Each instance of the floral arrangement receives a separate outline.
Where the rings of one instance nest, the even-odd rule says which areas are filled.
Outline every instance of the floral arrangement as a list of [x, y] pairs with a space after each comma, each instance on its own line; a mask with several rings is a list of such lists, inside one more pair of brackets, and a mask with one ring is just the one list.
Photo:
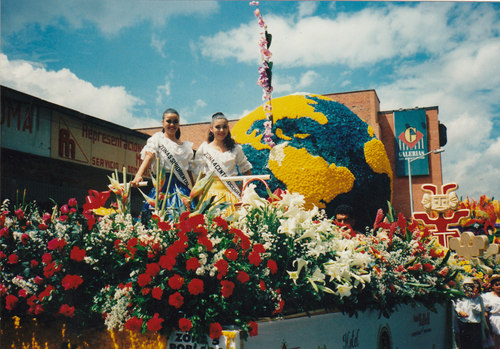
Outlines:
[[267, 29], [267, 25], [264, 20], [258, 7], [260, 2], [256, 1], [253, 1], [249, 3], [252, 6], [257, 6], [257, 9], [253, 12], [258, 19], [259, 26], [264, 30], [261, 34], [261, 37], [259, 41], [260, 55], [261, 55], [262, 65], [259, 69], [259, 77], [257, 83], [263, 90], [263, 94], [262, 98], [264, 101], [263, 109], [266, 115], [266, 120], [264, 123], [264, 141], [271, 149], [275, 144], [272, 138], [273, 137], [272, 126], [273, 122], [272, 107], [271, 101], [273, 88], [272, 85], [272, 71], [273, 63], [271, 60], [272, 53], [269, 49], [272, 41], [272, 36]]
[[[271, 149], [262, 139], [261, 128], [266, 116], [260, 107], [235, 123], [232, 133], [236, 141], [241, 144], [247, 156], [253, 165], [255, 173], [270, 174], [269, 187], [273, 190], [278, 188], [292, 192], [297, 192], [305, 196], [308, 210], [314, 206], [324, 208], [330, 217], [339, 204], [349, 204], [357, 214], [357, 221], [362, 226], [370, 226], [378, 209], [385, 206], [392, 196], [392, 170], [383, 143], [375, 137], [373, 129], [364, 121], [345, 106], [326, 97], [312, 94], [291, 95], [273, 99], [273, 131], [277, 145]], [[260, 195], [266, 194], [262, 188], [257, 188]]]
[[[225, 325], [237, 325], [243, 337], [258, 334], [257, 322], [260, 318], [320, 309], [339, 310], [350, 314], [369, 309], [376, 309], [387, 316], [400, 304], [420, 302], [432, 308], [436, 303], [445, 302], [455, 295], [454, 283], [465, 273], [465, 268], [453, 253], [442, 248], [432, 236], [400, 215], [378, 212], [372, 231], [366, 235], [358, 234], [348, 227], [336, 226], [319, 208], [305, 209], [304, 195], [278, 190], [266, 200], [257, 195], [254, 184], [245, 189], [241, 206], [230, 222], [220, 216], [221, 207], [201, 203], [195, 211], [186, 210], [168, 222], [155, 214], [147, 226], [131, 216], [126, 209], [102, 216], [98, 216], [111, 193], [90, 191], [82, 211], [74, 199], [48, 213], [40, 213], [34, 204], [11, 204], [6, 200], [0, 210], [0, 288], [2, 316], [34, 317], [48, 320], [58, 317], [75, 326], [167, 333], [174, 330], [188, 332], [200, 342], [219, 337]], [[117, 202], [123, 202], [123, 198], [116, 194]]]
[[458, 209], [469, 209], [471, 215], [466, 219], [461, 220], [460, 224], [462, 229], [476, 232], [490, 236], [490, 242], [500, 243], [500, 202], [483, 194], [478, 201], [467, 197], [466, 199], [459, 202]]

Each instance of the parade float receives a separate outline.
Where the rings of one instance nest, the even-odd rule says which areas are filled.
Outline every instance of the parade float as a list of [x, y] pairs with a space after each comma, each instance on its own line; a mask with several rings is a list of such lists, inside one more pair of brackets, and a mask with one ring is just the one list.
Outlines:
[[[109, 176], [109, 191], [90, 190], [84, 204], [71, 199], [47, 213], [20, 197], [3, 201], [0, 212], [0, 286], [2, 347], [23, 348], [163, 348], [175, 349], [242, 348], [448, 348], [451, 344], [449, 300], [462, 295], [457, 285], [464, 276], [480, 277], [487, 283], [487, 274], [497, 273], [499, 202], [485, 197], [478, 203], [472, 200], [460, 202], [449, 188], [440, 196], [436, 188], [426, 197], [425, 210], [408, 219], [391, 208], [392, 170], [383, 145], [376, 137], [371, 127], [344, 105], [315, 94], [290, 95], [271, 101], [270, 36], [258, 10], [256, 14], [264, 30], [260, 46], [263, 60], [259, 82], [264, 91], [264, 105], [240, 120], [233, 129], [234, 138], [242, 144], [256, 174], [269, 176], [269, 181], [247, 180], [238, 209], [229, 217], [224, 214], [227, 203], [215, 203], [204, 195], [211, 183], [210, 176], [197, 180], [184, 210], [170, 210], [162, 194], [148, 203], [155, 208], [151, 220], [144, 222], [130, 214], [130, 195], [141, 195], [127, 182], [127, 174], [115, 172]], [[336, 225], [329, 214], [338, 203], [350, 203], [367, 229], [357, 233], [350, 227]], [[168, 179], [161, 168], [151, 176], [158, 193]]]

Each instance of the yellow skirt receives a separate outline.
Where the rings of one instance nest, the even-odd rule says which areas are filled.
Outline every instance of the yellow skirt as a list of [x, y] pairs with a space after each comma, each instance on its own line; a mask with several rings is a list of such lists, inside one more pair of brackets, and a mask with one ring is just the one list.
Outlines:
[[223, 214], [226, 217], [232, 214], [235, 210], [235, 205], [240, 204], [240, 199], [235, 196], [225, 185], [219, 178], [215, 178], [214, 182], [209, 189], [205, 199], [209, 199], [211, 197], [215, 197], [214, 203], [218, 204], [226, 202], [230, 202], [231, 204], [225, 211]]

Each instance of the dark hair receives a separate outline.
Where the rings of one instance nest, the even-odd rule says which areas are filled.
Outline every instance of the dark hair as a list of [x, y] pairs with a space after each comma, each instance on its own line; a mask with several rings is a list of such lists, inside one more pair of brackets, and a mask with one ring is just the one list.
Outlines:
[[[176, 109], [170, 108], [168, 108], [163, 112], [162, 117], [162, 121], [163, 119], [165, 114], [170, 114], [168, 113], [176, 114], [179, 118], [180, 120], [180, 116]], [[175, 134], [175, 137], [178, 139], [180, 139], [181, 133], [180, 128], [178, 128]], [[164, 128], [162, 132], [165, 132]]]
[[[228, 130], [228, 134], [226, 136], [223, 141], [224, 146], [230, 151], [232, 151], [233, 150], [235, 146], [235, 142], [231, 135], [230, 130]], [[211, 124], [213, 127], [213, 124], [214, 120], [219, 119], [223, 119], [227, 121], [229, 120], [225, 116], [222, 112], [218, 112], [214, 114], [213, 113], [212, 118]], [[209, 143], [213, 141], [214, 140], [214, 136], [213, 132], [209, 129], [208, 137], [207, 139]]]
[[335, 210], [334, 216], [336, 216], [338, 214], [348, 215], [351, 218], [355, 218], [354, 215], [354, 211], [352, 207], [346, 204], [342, 204], [338, 206], [337, 206]]

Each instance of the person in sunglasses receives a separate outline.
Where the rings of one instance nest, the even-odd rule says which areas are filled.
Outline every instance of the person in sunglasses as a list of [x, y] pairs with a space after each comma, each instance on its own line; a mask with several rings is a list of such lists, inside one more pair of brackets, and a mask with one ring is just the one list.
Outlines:
[[[180, 140], [181, 133], [179, 124], [180, 120], [179, 114], [175, 109], [169, 108], [164, 111], [162, 121], [163, 130], [152, 135], [148, 140], [141, 152], [141, 156], [142, 162], [134, 178], [130, 183], [132, 187], [138, 187], [143, 178], [145, 171], [150, 168], [153, 174], [156, 176], [156, 161], [159, 161], [160, 168], [165, 168], [167, 173], [165, 183], [161, 191], [172, 195], [167, 200], [166, 207], [171, 208], [183, 207], [184, 205], [178, 193], [189, 196], [193, 183], [192, 169], [194, 165], [193, 161], [194, 155], [192, 142], [184, 141]], [[156, 196], [154, 187], [148, 196], [152, 198]], [[172, 179], [169, 187], [167, 187], [171, 170], [173, 173]], [[150, 212], [153, 208], [146, 203], [145, 205]]]

